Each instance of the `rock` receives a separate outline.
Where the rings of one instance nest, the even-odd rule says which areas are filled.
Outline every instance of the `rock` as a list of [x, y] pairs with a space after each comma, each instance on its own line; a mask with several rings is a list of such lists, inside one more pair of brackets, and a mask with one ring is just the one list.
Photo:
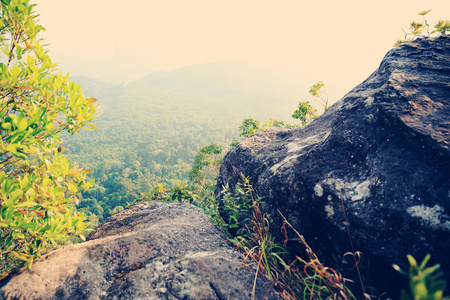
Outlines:
[[[230, 246], [222, 233], [197, 207], [188, 204], [152, 201], [136, 205], [112, 216], [96, 230], [89, 235], [87, 242], [63, 247], [50, 252], [34, 263], [31, 271], [23, 269], [0, 288], [0, 299], [249, 299], [256, 273], [252, 267], [243, 267], [240, 255]], [[258, 276], [256, 287], [256, 299], [278, 299], [270, 283], [262, 276]]]
[[[315, 252], [334, 267], [340, 267], [344, 252], [353, 252], [347, 232], [347, 217], [354, 250], [363, 252], [364, 258], [363, 274], [367, 274], [366, 283], [384, 291], [396, 292], [399, 288], [399, 275], [390, 267], [393, 262], [408, 270], [406, 255], [411, 254], [421, 261], [430, 252], [433, 262], [439, 262], [446, 274], [450, 274], [450, 161], [450, 36], [444, 36], [437, 38], [425, 38], [403, 44], [387, 53], [378, 69], [367, 79], [351, 91], [308, 126], [289, 130], [272, 128], [259, 133], [243, 141], [224, 156], [216, 189], [216, 195], [227, 183], [232, 190], [242, 175], [249, 177], [254, 190], [267, 203], [266, 209], [274, 218], [278, 218], [277, 208], [305, 238]], [[343, 212], [342, 201], [345, 207], [346, 217]]]

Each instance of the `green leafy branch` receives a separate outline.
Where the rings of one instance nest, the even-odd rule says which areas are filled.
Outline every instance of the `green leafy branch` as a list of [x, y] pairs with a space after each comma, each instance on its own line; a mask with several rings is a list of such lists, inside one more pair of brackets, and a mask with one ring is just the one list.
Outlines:
[[96, 129], [90, 122], [96, 117], [95, 99], [85, 97], [81, 91], [81, 87], [68, 80], [69, 75], [62, 75], [45, 51], [37, 34], [44, 28], [36, 23], [37, 16], [28, 0], [2, 0], [0, 8], [0, 198], [0, 273], [10, 270], [20, 265], [20, 261], [27, 262], [30, 269], [34, 259], [70, 236], [81, 235], [86, 226], [84, 214], [76, 212], [75, 206], [79, 201], [77, 195], [79, 191], [89, 189], [93, 182], [87, 180], [88, 170], [84, 170], [66, 159], [59, 135], [63, 130], [73, 134], [83, 128]]
[[[300, 120], [302, 127], [312, 122], [312, 120], [318, 117], [317, 109], [315, 109], [309, 101], [299, 101], [298, 108], [293, 112], [292, 118]], [[324, 111], [325, 111], [329, 108], [328, 99], [328, 95], [325, 88], [325, 84], [321, 81], [319, 81], [310, 88], [309, 92], [314, 98], [314, 100], [318, 100], [322, 102]]]

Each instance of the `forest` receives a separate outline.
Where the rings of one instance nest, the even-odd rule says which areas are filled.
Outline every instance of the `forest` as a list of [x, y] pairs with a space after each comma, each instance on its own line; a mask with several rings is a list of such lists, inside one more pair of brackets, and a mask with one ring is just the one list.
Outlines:
[[195, 156], [201, 147], [213, 144], [221, 145], [225, 153], [234, 139], [239, 140], [239, 128], [245, 117], [263, 121], [273, 118], [292, 124], [300, 125], [299, 121], [292, 119], [291, 114], [296, 108], [300, 86], [289, 85], [284, 81], [247, 64], [236, 62], [225, 61], [187, 67], [168, 72], [157, 72], [134, 82], [124, 85], [115, 85], [84, 77], [76, 77], [72, 80], [81, 84], [84, 94], [96, 97], [100, 116], [92, 123], [99, 129], [81, 132], [75, 135], [62, 134], [63, 145], [66, 149], [64, 153], [73, 161], [90, 170], [95, 182], [91, 189], [82, 193], [78, 210], [85, 212], [91, 223], [95, 226], [113, 213], [124, 208], [138, 196], [150, 190], [158, 183], [169, 189], [174, 186], [187, 183]]

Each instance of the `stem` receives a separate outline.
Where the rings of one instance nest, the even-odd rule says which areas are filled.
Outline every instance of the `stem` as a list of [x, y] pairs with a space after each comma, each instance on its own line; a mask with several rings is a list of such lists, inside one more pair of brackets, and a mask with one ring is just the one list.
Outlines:
[[345, 220], [345, 224], [351, 247], [353, 256], [354, 258], [355, 264], [360, 282], [362, 290], [364, 294], [366, 293], [361, 274], [359, 268], [359, 264], [357, 260], [356, 260], [354, 247], [353, 244], [350, 232], [348, 219], [346, 213], [345, 207], [342, 195], [342, 191], [340, 189], [340, 198], [343, 211]]

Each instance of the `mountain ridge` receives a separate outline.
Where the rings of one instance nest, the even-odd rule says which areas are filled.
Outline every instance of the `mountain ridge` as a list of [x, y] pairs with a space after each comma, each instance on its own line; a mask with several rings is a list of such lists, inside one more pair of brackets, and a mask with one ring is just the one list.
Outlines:
[[[122, 101], [131, 102], [135, 100], [161, 99], [174, 97], [183, 98], [206, 105], [208, 100], [216, 104], [220, 103], [230, 105], [244, 106], [248, 115], [255, 113], [255, 117], [262, 118], [276, 117], [288, 121], [290, 117], [290, 113], [295, 110], [299, 95], [302, 90], [306, 90], [306, 85], [297, 85], [247, 63], [231, 61], [221, 61], [189, 66], [169, 71], [157, 71], [127, 84], [116, 84], [104, 82], [98, 79], [81, 76], [72, 77], [76, 82], [80, 83], [86, 96], [91, 96], [114, 102]], [[260, 105], [267, 111], [265, 115], [257, 113]]]

